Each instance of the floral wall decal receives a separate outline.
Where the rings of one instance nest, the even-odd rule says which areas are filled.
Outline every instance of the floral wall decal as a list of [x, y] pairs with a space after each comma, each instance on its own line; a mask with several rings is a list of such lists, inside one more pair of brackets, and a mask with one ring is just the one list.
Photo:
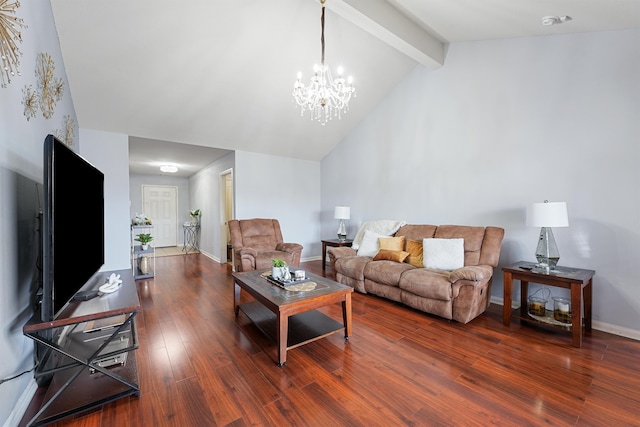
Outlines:
[[32, 118], [34, 118], [38, 109], [39, 100], [36, 92], [30, 84], [29, 86], [25, 86], [22, 90], [23, 95], [23, 99], [22, 103], [24, 107], [24, 114], [28, 122]]
[[66, 145], [72, 149], [74, 144], [75, 130], [75, 122], [73, 118], [69, 115], [64, 116], [63, 130], [57, 129], [54, 133], [55, 136]]
[[27, 28], [22, 19], [15, 16], [16, 10], [21, 6], [18, 0], [0, 0], [0, 55], [2, 63], [2, 69], [0, 69], [0, 87], [5, 88], [11, 81], [11, 77], [15, 75], [21, 76], [18, 67], [20, 63], [18, 58], [23, 55], [18, 48], [16, 42], [22, 42], [20, 28]]
[[64, 92], [64, 85], [62, 79], [54, 76], [55, 65], [51, 56], [47, 52], [38, 54], [35, 73], [38, 81], [38, 94], [40, 106], [43, 115], [47, 120], [53, 116], [56, 103], [61, 99]]

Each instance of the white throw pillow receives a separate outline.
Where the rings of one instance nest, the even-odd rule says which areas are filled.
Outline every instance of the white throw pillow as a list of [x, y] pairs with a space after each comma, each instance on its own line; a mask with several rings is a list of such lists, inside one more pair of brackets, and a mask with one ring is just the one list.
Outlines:
[[444, 270], [454, 270], [464, 266], [464, 238], [447, 239], [439, 238], [425, 238], [423, 241], [423, 260], [425, 268]]
[[359, 247], [357, 251], [357, 256], [365, 256], [374, 257], [378, 253], [379, 249], [379, 244], [378, 239], [381, 237], [388, 237], [384, 235], [367, 230], [366, 230], [363, 237]]

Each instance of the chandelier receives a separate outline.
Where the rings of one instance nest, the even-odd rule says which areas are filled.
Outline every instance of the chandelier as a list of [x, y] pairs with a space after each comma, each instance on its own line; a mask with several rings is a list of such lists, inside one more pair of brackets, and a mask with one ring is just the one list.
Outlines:
[[322, 5], [321, 26], [321, 47], [322, 53], [320, 65], [314, 65], [314, 74], [308, 87], [301, 82], [302, 74], [298, 72], [292, 95], [294, 100], [301, 109], [301, 117], [309, 109], [312, 120], [318, 120], [323, 126], [334, 117], [340, 119], [342, 114], [348, 112], [350, 98], [355, 96], [355, 89], [352, 85], [352, 80], [350, 76], [347, 81], [342, 77], [343, 69], [338, 67], [338, 77], [333, 79], [330, 69], [325, 63], [325, 48], [324, 33], [325, 11], [325, 0], [320, 0]]

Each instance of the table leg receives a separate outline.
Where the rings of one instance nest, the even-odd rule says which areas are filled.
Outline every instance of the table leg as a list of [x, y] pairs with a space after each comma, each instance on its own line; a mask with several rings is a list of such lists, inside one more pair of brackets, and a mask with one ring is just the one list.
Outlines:
[[583, 290], [584, 318], [585, 327], [585, 331], [591, 332], [592, 328], [592, 279], [590, 279], [585, 286]]
[[288, 337], [288, 316], [278, 313], [277, 316], [277, 328], [278, 326], [277, 334], [278, 356], [278, 366], [283, 367], [286, 362], [287, 347]]
[[322, 244], [322, 270], [325, 271], [326, 267], [326, 244], [324, 241]]
[[347, 293], [345, 297], [345, 301], [342, 302], [343, 320], [345, 331], [345, 339], [349, 339], [352, 332], [352, 321], [351, 298], [351, 293]]
[[572, 327], [573, 345], [576, 347], [582, 347], [582, 301], [581, 297], [582, 291], [582, 283], [571, 283], [571, 296], [572, 318]]
[[503, 286], [504, 290], [503, 301], [503, 323], [505, 326], [509, 326], [511, 321], [511, 317], [512, 291], [512, 274], [509, 272], [504, 272], [503, 279]]
[[527, 302], [528, 296], [528, 288], [529, 282], [527, 281], [521, 280], [521, 291], [520, 300], [521, 306], [520, 304], [521, 310], [525, 307], [528, 311], [528, 300]]
[[236, 317], [238, 316], [239, 312], [239, 306], [241, 290], [240, 286], [234, 281], [234, 312]]

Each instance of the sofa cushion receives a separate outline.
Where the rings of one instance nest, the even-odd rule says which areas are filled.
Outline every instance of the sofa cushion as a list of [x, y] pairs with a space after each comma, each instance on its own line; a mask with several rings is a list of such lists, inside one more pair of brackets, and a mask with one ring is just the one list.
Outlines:
[[403, 251], [405, 246], [405, 236], [400, 236], [398, 237], [382, 237], [378, 239], [379, 249], [383, 249], [395, 251]]
[[360, 281], [364, 281], [364, 269], [366, 265], [372, 261], [372, 257], [350, 256], [340, 258], [335, 261], [336, 270], [344, 276], [352, 278]]
[[409, 256], [409, 252], [401, 251], [384, 249], [380, 249], [379, 251], [373, 259], [374, 261], [383, 260], [387, 260], [397, 262], [402, 262]]
[[423, 268], [417, 268], [406, 272], [400, 277], [399, 286], [401, 289], [421, 297], [447, 301], [452, 300], [452, 287], [449, 278], [449, 272], [445, 271], [428, 270]]
[[443, 270], [454, 270], [464, 266], [464, 239], [460, 238], [448, 239], [434, 238], [423, 239], [423, 252], [424, 268]]
[[444, 225], [440, 225], [433, 236], [437, 238], [464, 238], [464, 265], [478, 265], [480, 258], [481, 251], [485, 234], [485, 228], [476, 226]]
[[379, 249], [379, 243], [378, 239], [381, 237], [387, 237], [383, 235], [369, 230], [365, 230], [364, 236], [360, 245], [357, 251], [357, 255], [360, 256], [371, 257], [375, 256]]
[[409, 256], [404, 260], [415, 267], [420, 268], [424, 266], [423, 257], [423, 245], [422, 241], [410, 240], [406, 240], [405, 245], [405, 251], [409, 253]]
[[409, 270], [415, 269], [416, 268], [406, 263], [401, 263], [385, 260], [381, 260], [379, 261], [372, 261], [366, 264], [364, 271], [364, 277], [367, 279], [377, 283], [395, 287], [397, 288], [402, 274]]

